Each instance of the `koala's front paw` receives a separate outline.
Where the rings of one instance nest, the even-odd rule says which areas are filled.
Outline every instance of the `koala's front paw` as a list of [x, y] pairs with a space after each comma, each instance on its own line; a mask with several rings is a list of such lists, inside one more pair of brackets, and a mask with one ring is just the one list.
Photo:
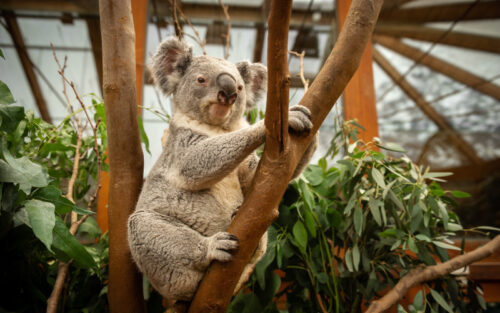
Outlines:
[[239, 245], [239, 240], [235, 235], [225, 232], [219, 232], [209, 238], [208, 249], [208, 258], [211, 260], [217, 260], [222, 262], [226, 262], [232, 260], [232, 255], [230, 251], [237, 249]]
[[309, 109], [304, 106], [300, 105], [296, 105], [291, 107], [289, 113], [289, 129], [292, 133], [300, 135], [309, 133], [313, 126], [311, 119], [311, 114]]

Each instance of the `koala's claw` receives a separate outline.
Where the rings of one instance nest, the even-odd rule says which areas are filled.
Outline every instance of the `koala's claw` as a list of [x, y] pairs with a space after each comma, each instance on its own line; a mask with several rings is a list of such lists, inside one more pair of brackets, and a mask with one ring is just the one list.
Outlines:
[[232, 260], [232, 254], [230, 253], [232, 250], [236, 250], [239, 246], [239, 239], [235, 235], [225, 232], [219, 232], [209, 238], [208, 251], [208, 258], [211, 260], [217, 260], [222, 262], [226, 262]]
[[308, 134], [313, 126], [311, 119], [311, 114], [309, 109], [301, 105], [296, 105], [291, 107], [289, 113], [289, 128], [292, 133], [299, 134]]

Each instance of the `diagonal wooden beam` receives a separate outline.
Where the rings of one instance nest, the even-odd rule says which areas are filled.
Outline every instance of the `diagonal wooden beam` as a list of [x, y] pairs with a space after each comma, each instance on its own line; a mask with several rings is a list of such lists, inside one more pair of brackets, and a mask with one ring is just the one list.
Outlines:
[[98, 77], [99, 85], [102, 95], [103, 77], [102, 51], [100, 23], [98, 18], [86, 18], [86, 22], [92, 49], [96, 70]]
[[385, 22], [421, 23], [455, 21], [459, 19], [462, 20], [474, 20], [493, 19], [500, 18], [500, 1], [483, 1], [475, 5], [466, 16], [462, 16], [469, 8], [472, 4], [471, 2], [465, 3], [461, 3], [445, 4], [396, 10], [390, 10], [382, 11], [380, 15], [380, 21]]
[[435, 57], [420, 50], [411, 46], [410, 46], [395, 38], [385, 36], [375, 35], [374, 38], [375, 42], [380, 44], [412, 60], [428, 67], [433, 70], [445, 75], [478, 91], [490, 96], [500, 101], [500, 87], [497, 85], [447, 62], [439, 58]]
[[434, 122], [442, 131], [447, 132], [451, 141], [457, 148], [460, 152], [464, 154], [471, 163], [476, 164], [480, 164], [482, 161], [471, 147], [443, 116], [438, 113], [424, 98], [390, 63], [377, 49], [373, 49], [373, 56], [375, 61], [394, 82], [396, 84], [402, 89], [409, 98], [413, 100], [426, 116]]
[[51, 123], [51, 118], [42, 92], [36, 75], [33, 68], [33, 64], [29, 57], [22, 35], [19, 25], [13, 12], [4, 10], [3, 15], [16, 50], [32, 92], [41, 117], [45, 121]]
[[391, 23], [389, 24], [378, 24], [375, 29], [376, 34], [398, 37], [402, 37], [448, 45], [464, 48], [494, 53], [500, 53], [500, 38], [491, 36], [481, 35], [454, 31], [446, 33], [448, 31], [444, 29], [438, 29], [419, 25], [403, 24], [397, 24]]

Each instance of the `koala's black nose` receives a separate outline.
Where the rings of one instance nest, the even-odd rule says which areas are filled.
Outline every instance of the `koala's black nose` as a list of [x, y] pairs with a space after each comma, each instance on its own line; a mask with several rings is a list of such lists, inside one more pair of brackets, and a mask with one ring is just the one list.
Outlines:
[[224, 102], [231, 105], [236, 101], [237, 97], [237, 88], [235, 79], [229, 74], [225, 73], [222, 73], [217, 76], [216, 81], [218, 88], [219, 86], [218, 99], [219, 102]]

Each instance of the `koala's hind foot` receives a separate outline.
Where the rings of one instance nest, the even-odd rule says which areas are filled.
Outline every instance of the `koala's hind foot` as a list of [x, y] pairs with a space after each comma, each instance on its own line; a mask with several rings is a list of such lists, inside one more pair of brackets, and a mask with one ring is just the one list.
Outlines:
[[217, 260], [223, 262], [227, 262], [231, 260], [233, 256], [232, 257], [231, 251], [235, 250], [239, 247], [239, 242], [238, 238], [234, 235], [226, 232], [219, 232], [208, 238], [209, 241], [207, 255], [209, 260]]
[[291, 107], [289, 111], [289, 128], [291, 132], [298, 135], [309, 134], [310, 130], [312, 129], [313, 125], [311, 121], [311, 115], [310, 111], [307, 107], [300, 105], [296, 105]]

